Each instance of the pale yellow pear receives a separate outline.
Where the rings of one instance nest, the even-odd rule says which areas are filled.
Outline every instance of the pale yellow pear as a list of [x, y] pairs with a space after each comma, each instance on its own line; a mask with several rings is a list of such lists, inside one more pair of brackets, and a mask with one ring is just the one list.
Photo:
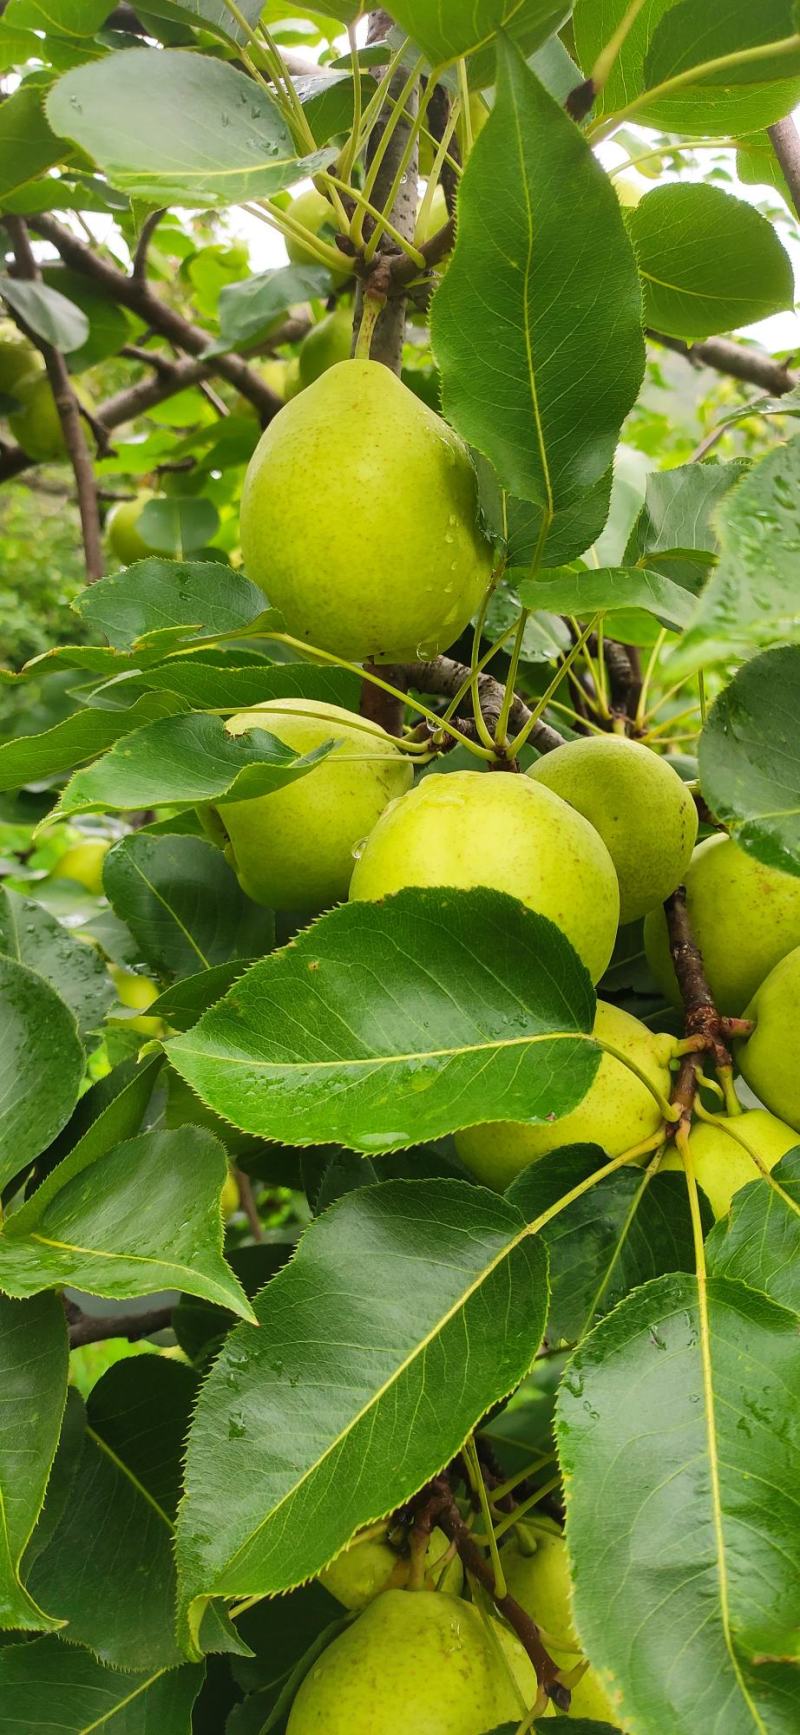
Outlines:
[[229, 857], [244, 891], [256, 902], [277, 910], [317, 911], [345, 898], [354, 864], [354, 853], [390, 801], [408, 789], [414, 776], [407, 757], [399, 751], [394, 741], [379, 727], [337, 706], [308, 699], [271, 700], [253, 710], [235, 715], [225, 725], [232, 736], [260, 727], [303, 756], [330, 741], [338, 743], [327, 757], [296, 781], [261, 797], [223, 804], [215, 810], [229, 838]]
[[595, 826], [609, 849], [620, 883], [620, 923], [630, 923], [662, 903], [682, 880], [690, 861], [697, 834], [697, 812], [689, 790], [666, 760], [642, 744], [612, 734], [573, 741], [539, 758], [529, 775], [557, 793]]
[[[349, 1610], [362, 1609], [376, 1596], [390, 1588], [399, 1589], [407, 1585], [411, 1568], [410, 1555], [398, 1552], [382, 1537], [357, 1538], [319, 1574], [320, 1583]], [[426, 1551], [424, 1568], [425, 1588], [431, 1590], [439, 1588], [456, 1595], [460, 1592], [463, 1580], [463, 1570], [458, 1556], [443, 1564], [450, 1545], [443, 1532], [434, 1526]]]
[[[108, 968], [121, 1005], [138, 1013], [146, 1013], [146, 1009], [158, 998], [161, 990], [158, 984], [152, 979], [111, 963]], [[159, 1018], [144, 1015], [126, 1019], [124, 1026], [146, 1036], [163, 1036], [165, 1029], [164, 1021]]]
[[[457, 1132], [455, 1141], [460, 1160], [483, 1183], [502, 1192], [526, 1166], [560, 1147], [577, 1143], [597, 1143], [611, 1158], [622, 1154], [658, 1132], [662, 1116], [655, 1096], [620, 1060], [604, 1053], [594, 1082], [578, 1107], [560, 1118], [536, 1124], [491, 1122]], [[672, 1037], [653, 1033], [644, 1024], [620, 1008], [598, 1001], [593, 1033], [640, 1067], [662, 1097], [670, 1098], [671, 1080], [669, 1060], [676, 1044]]]
[[424, 214], [421, 207], [415, 228], [414, 241], [419, 248], [430, 240], [448, 222], [449, 216], [446, 199], [443, 187], [439, 184], [435, 189], [429, 206]]
[[[303, 226], [311, 236], [317, 235], [324, 227], [335, 229], [335, 220], [330, 201], [315, 188], [311, 187], [290, 201], [287, 207], [288, 214]], [[304, 242], [300, 235], [286, 235], [285, 244], [289, 259], [293, 264], [319, 266], [321, 261], [311, 247]], [[352, 266], [348, 270], [347, 257], [342, 254], [342, 272], [334, 270], [332, 276], [335, 283], [343, 283], [352, 272]], [[323, 238], [333, 246], [333, 236], [327, 236]]]
[[327, 369], [350, 358], [353, 335], [352, 310], [346, 306], [340, 306], [332, 313], [328, 314], [312, 328], [302, 342], [298, 354], [299, 381], [302, 388], [308, 387]]
[[103, 864], [111, 844], [111, 839], [88, 838], [84, 841], [70, 845], [59, 858], [52, 872], [52, 878], [72, 880], [96, 896], [103, 892]]
[[138, 522], [146, 504], [154, 497], [151, 491], [144, 491], [133, 500], [116, 503], [108, 513], [105, 527], [111, 549], [117, 558], [126, 565], [150, 556], [156, 551], [146, 542], [138, 528]]
[[[764, 1109], [753, 1109], [736, 1116], [729, 1123], [720, 1115], [714, 1123], [695, 1121], [690, 1134], [689, 1148], [696, 1179], [708, 1199], [715, 1217], [719, 1219], [727, 1214], [733, 1197], [741, 1188], [764, 1176], [748, 1150], [769, 1170], [799, 1142], [796, 1131]], [[665, 1155], [662, 1167], [669, 1170], [683, 1169], [683, 1163], [677, 1150], [671, 1145]], [[732, 1132], [725, 1131], [726, 1124], [730, 1125]]]
[[348, 660], [401, 660], [430, 655], [452, 643], [479, 606], [491, 573], [491, 550], [479, 527], [476, 477], [468, 451], [456, 434], [385, 367], [375, 362], [350, 360], [332, 366], [278, 414], [264, 432], [247, 470], [241, 506], [241, 543], [245, 569], [283, 615], [292, 635]]
[[[694, 937], [700, 947], [708, 980], [717, 1006], [724, 1015], [739, 1016], [775, 964], [800, 944], [800, 879], [767, 866], [740, 848], [732, 839], [716, 835], [697, 846], [685, 875], [688, 913]], [[680, 1005], [680, 996], [668, 947], [666, 921], [662, 910], [653, 910], [645, 920], [644, 937], [648, 962], [660, 987], [674, 1005]]]
[[370, 835], [354, 870], [350, 898], [373, 901], [408, 886], [488, 886], [513, 896], [554, 922], [568, 937], [596, 982], [610, 961], [617, 929], [619, 896], [616, 874], [604, 843], [591, 824], [550, 791], [523, 776], [465, 771], [430, 775], [388, 810]]
[[[502, 1561], [507, 1584], [511, 1594], [543, 1630], [543, 1640], [550, 1654], [564, 1673], [569, 1673], [582, 1659], [572, 1612], [572, 1587], [566, 1543], [560, 1528], [551, 1520], [543, 1517], [518, 1527], [517, 1538], [502, 1550]], [[619, 1715], [605, 1689], [597, 1671], [590, 1667], [573, 1689], [569, 1715], [619, 1726]], [[555, 1708], [551, 1707], [548, 1714], [555, 1715]]]
[[332, 1642], [302, 1681], [289, 1717], [286, 1735], [482, 1735], [504, 1723], [518, 1723], [537, 1698], [535, 1671], [518, 1638], [496, 1620], [485, 1623], [475, 1606], [443, 1592], [390, 1590], [374, 1599], [354, 1623]]
[[755, 1029], [750, 1037], [736, 1044], [736, 1056], [741, 1072], [755, 1094], [773, 1114], [796, 1129], [800, 1129], [800, 1062], [798, 1054], [798, 1039], [800, 1035], [800, 946], [779, 962], [764, 980], [745, 1010], [745, 1017], [755, 1022]]

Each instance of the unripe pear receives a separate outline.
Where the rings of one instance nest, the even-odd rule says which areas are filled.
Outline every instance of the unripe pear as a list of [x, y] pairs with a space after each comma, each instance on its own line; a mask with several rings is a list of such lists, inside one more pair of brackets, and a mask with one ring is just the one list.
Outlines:
[[[14, 395], [20, 400], [21, 408], [9, 414], [8, 421], [16, 439], [30, 458], [37, 462], [55, 461], [64, 455], [66, 449], [61, 421], [47, 373], [36, 370], [28, 373], [15, 384]], [[77, 395], [88, 405], [88, 395], [82, 388]]]
[[43, 372], [43, 363], [41, 357], [29, 340], [14, 325], [12, 321], [0, 321], [0, 395], [16, 396], [15, 388], [19, 381], [36, 371]]
[[424, 216], [418, 215], [414, 237], [415, 246], [421, 247], [435, 235], [448, 222], [449, 216], [444, 188], [440, 184], [435, 188], [431, 202]]
[[[361, 1610], [376, 1596], [390, 1588], [399, 1590], [408, 1584], [411, 1567], [410, 1555], [397, 1553], [386, 1540], [376, 1537], [356, 1539], [319, 1574], [320, 1583], [341, 1603], [350, 1610]], [[424, 1563], [425, 1588], [431, 1590], [439, 1589], [439, 1577], [443, 1574], [442, 1590], [458, 1596], [462, 1586], [463, 1572], [459, 1558], [455, 1556], [444, 1569], [442, 1562], [450, 1545], [443, 1532], [435, 1526], [430, 1535]]]
[[620, 886], [620, 922], [625, 925], [660, 905], [683, 879], [695, 844], [698, 824], [696, 808], [689, 791], [668, 762], [643, 744], [612, 734], [576, 740], [540, 757], [529, 774], [552, 790], [588, 819], [604, 840], [614, 863]]
[[[573, 1143], [596, 1143], [614, 1158], [657, 1133], [662, 1118], [658, 1103], [647, 1087], [614, 1056], [604, 1053], [594, 1082], [577, 1108], [558, 1119], [532, 1124], [494, 1121], [456, 1133], [456, 1147], [461, 1161], [481, 1182], [502, 1192], [525, 1167], [552, 1151]], [[630, 1058], [643, 1071], [663, 1097], [670, 1098], [671, 1077], [668, 1063], [675, 1046], [673, 1037], [656, 1034], [621, 1008], [598, 1001], [594, 1029], [596, 1036]]]
[[737, 1059], [741, 1072], [755, 1094], [773, 1114], [796, 1129], [800, 1129], [800, 1073], [797, 1044], [800, 1021], [800, 946], [781, 960], [767, 976], [746, 1008], [744, 1016], [756, 1024], [752, 1034], [735, 1045]]
[[[316, 235], [326, 226], [335, 228], [331, 204], [324, 194], [312, 187], [291, 200], [287, 207], [288, 214], [305, 228], [311, 236]], [[316, 253], [301, 238], [293, 234], [285, 236], [285, 244], [289, 260], [294, 264], [319, 266], [321, 262]], [[342, 254], [342, 271], [332, 271], [333, 281], [338, 284], [345, 282], [352, 273], [352, 265], [348, 271], [346, 255]]]
[[[509, 1592], [543, 1630], [543, 1639], [547, 1649], [566, 1675], [582, 1660], [572, 1612], [572, 1587], [566, 1543], [562, 1532], [554, 1522], [543, 1517], [519, 1526], [516, 1540], [503, 1548], [501, 1558]], [[591, 1719], [617, 1726], [619, 1717], [596, 1671], [590, 1667], [572, 1690], [570, 1716]]]
[[127, 566], [156, 552], [144, 539], [137, 527], [139, 519], [148, 501], [154, 497], [152, 491], [144, 491], [133, 500], [116, 503], [108, 513], [105, 527], [111, 549], [117, 558]]
[[522, 776], [464, 771], [429, 776], [387, 810], [370, 835], [353, 873], [350, 898], [374, 901], [408, 886], [487, 886], [511, 895], [554, 922], [574, 945], [595, 982], [603, 973], [613, 952], [620, 895], [613, 864], [604, 843], [591, 824], [550, 791]]
[[480, 604], [491, 574], [491, 550], [479, 527], [476, 477], [467, 449], [455, 433], [382, 364], [352, 360], [333, 366], [278, 414], [264, 432], [247, 470], [241, 508], [241, 542], [246, 571], [283, 615], [292, 634], [342, 658], [359, 661], [374, 657], [400, 661], [430, 655], [452, 643]]
[[[762, 864], [727, 837], [715, 836], [697, 846], [685, 876], [688, 913], [692, 931], [701, 952], [708, 981], [718, 1010], [726, 1016], [740, 1016], [765, 977], [779, 960], [800, 944], [800, 879]], [[678, 1007], [681, 999], [669, 951], [664, 912], [656, 909], [646, 917], [644, 931], [645, 949], [650, 967], [662, 991]]]
[[111, 845], [111, 840], [97, 839], [89, 839], [69, 846], [60, 857], [53, 871], [52, 878], [64, 878], [76, 882], [96, 896], [103, 892], [102, 874], [104, 859]]
[[299, 379], [301, 388], [309, 386], [332, 366], [349, 358], [351, 354], [353, 330], [351, 309], [340, 305], [334, 312], [327, 315], [309, 331], [302, 343], [298, 355]]
[[[689, 1151], [697, 1181], [710, 1202], [715, 1218], [719, 1219], [727, 1214], [733, 1197], [742, 1187], [760, 1178], [760, 1168], [747, 1151], [751, 1149], [770, 1171], [779, 1160], [798, 1144], [798, 1136], [795, 1130], [764, 1109], [755, 1109], [737, 1115], [729, 1122], [721, 1115], [713, 1122], [695, 1122], [689, 1137]], [[676, 1147], [670, 1146], [665, 1155], [661, 1168], [672, 1170], [684, 1168]], [[729, 1124], [733, 1130], [729, 1133], [724, 1128]]]
[[229, 1168], [220, 1196], [220, 1208], [223, 1219], [227, 1222], [240, 1206], [240, 1193], [238, 1183], [235, 1174]]
[[506, 1722], [518, 1723], [525, 1708], [533, 1707], [537, 1694], [536, 1673], [518, 1638], [497, 1621], [485, 1623], [475, 1606], [444, 1593], [390, 1590], [374, 1599], [354, 1623], [334, 1640], [303, 1680], [290, 1713], [286, 1735], [481, 1735]]
[[318, 911], [346, 897], [354, 862], [354, 851], [374, 825], [389, 802], [409, 788], [413, 775], [411, 764], [383, 729], [340, 707], [317, 701], [293, 698], [268, 701], [254, 710], [237, 714], [226, 723], [227, 732], [237, 736], [252, 728], [264, 729], [303, 756], [333, 739], [338, 743], [329, 755], [301, 778], [265, 796], [223, 804], [215, 810], [229, 838], [230, 861], [244, 890], [255, 902], [274, 909]]
[[260, 363], [257, 370], [264, 383], [278, 396], [285, 401], [286, 397], [286, 381], [291, 363], [288, 359], [280, 357], [271, 357]]
[[[161, 991], [157, 983], [147, 977], [110, 963], [109, 971], [115, 986], [119, 1002], [124, 1006], [138, 1012], [143, 1012], [158, 998]], [[165, 1027], [163, 1021], [156, 1017], [141, 1016], [126, 1020], [126, 1027], [147, 1036], [163, 1036]]]

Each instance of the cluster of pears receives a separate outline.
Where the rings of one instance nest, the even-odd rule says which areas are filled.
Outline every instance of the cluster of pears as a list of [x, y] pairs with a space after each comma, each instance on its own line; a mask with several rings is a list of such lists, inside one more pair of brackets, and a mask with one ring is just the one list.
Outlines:
[[[491, 1614], [462, 1598], [462, 1569], [441, 1532], [434, 1529], [425, 1559], [423, 1585], [411, 1588], [409, 1562], [382, 1540], [357, 1540], [320, 1576], [325, 1586], [349, 1609], [359, 1611], [358, 1618], [329, 1645], [300, 1686], [289, 1717], [288, 1735], [478, 1735], [510, 1722], [516, 1726], [536, 1702], [538, 1688], [534, 1668], [515, 1633]], [[582, 1661], [572, 1622], [569, 1567], [563, 1535], [556, 1523], [544, 1519], [516, 1528], [516, 1539], [503, 1547], [502, 1558], [509, 1591], [543, 1630], [544, 1639], [561, 1670], [570, 1675]], [[573, 1690], [572, 1715], [617, 1722], [598, 1676], [589, 1668]]]

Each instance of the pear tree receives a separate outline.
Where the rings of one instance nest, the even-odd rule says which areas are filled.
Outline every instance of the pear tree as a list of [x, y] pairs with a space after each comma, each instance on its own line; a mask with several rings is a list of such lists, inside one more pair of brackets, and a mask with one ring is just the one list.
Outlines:
[[8, 598], [0, 671], [0, 1725], [25, 1735], [523, 1735], [559, 1723], [582, 1735], [784, 1735], [798, 1727], [800, 1276], [800, 450], [794, 274], [800, 212], [800, 25], [794, 0], [394, 0], [387, 11], [344, 0], [298, 9], [254, 0], [10, 1], [0, 16], [0, 603]]

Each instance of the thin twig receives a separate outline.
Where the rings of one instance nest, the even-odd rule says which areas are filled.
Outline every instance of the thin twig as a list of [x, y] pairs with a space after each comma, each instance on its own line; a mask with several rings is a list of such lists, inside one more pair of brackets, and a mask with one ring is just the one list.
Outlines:
[[65, 1303], [68, 1321], [68, 1332], [70, 1349], [114, 1338], [124, 1338], [132, 1342], [147, 1338], [172, 1326], [173, 1305], [154, 1309], [147, 1313], [113, 1316], [93, 1316], [85, 1314], [73, 1304]]
[[682, 356], [692, 364], [706, 366], [776, 396], [783, 396], [800, 384], [800, 375], [794, 373], [783, 363], [778, 361], [763, 350], [739, 344], [727, 338], [716, 337], [691, 345], [682, 340], [654, 331], [648, 331], [647, 335], [654, 342]]
[[[81, 525], [87, 581], [91, 584], [102, 575], [104, 564], [101, 529], [93, 463], [84, 432], [79, 403], [62, 352], [52, 344], [45, 341], [15, 313], [15, 319], [42, 355], [62, 429], [66, 450], [74, 473]], [[18, 277], [33, 284], [42, 280], [32, 248], [24, 219], [9, 215], [4, 219], [11, 239]]]
[[134, 254], [132, 269], [134, 279], [142, 281], [146, 278], [148, 249], [151, 238], [165, 213], [165, 208], [161, 208], [150, 213], [143, 223]]
[[264, 1238], [264, 1231], [256, 1203], [252, 1184], [246, 1172], [235, 1165], [233, 1171], [239, 1193], [241, 1207], [246, 1217], [255, 1242], [262, 1242]]
[[691, 1123], [698, 1081], [696, 1076], [703, 1051], [712, 1053], [717, 1069], [730, 1076], [731, 1058], [726, 1043], [724, 1026], [716, 1007], [706, 975], [701, 954], [691, 930], [685, 886], [679, 886], [664, 904], [670, 951], [683, 1004], [687, 1039], [696, 1039], [697, 1047], [682, 1057], [676, 1084], [672, 1092], [672, 1102], [677, 1111], [677, 1131], [687, 1131]]

